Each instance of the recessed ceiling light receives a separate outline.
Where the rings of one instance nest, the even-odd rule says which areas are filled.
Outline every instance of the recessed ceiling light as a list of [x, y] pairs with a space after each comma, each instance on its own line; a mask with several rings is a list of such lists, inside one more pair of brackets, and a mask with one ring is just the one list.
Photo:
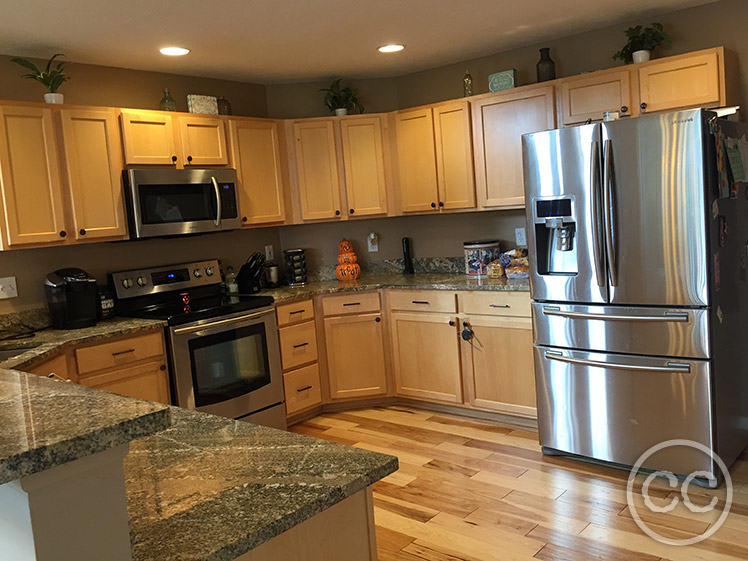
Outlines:
[[172, 56], [180, 56], [188, 54], [190, 50], [185, 48], [179, 47], [166, 47], [160, 49], [161, 54]]
[[405, 47], [401, 44], [388, 44], [379, 47], [378, 50], [382, 53], [392, 53], [402, 51]]

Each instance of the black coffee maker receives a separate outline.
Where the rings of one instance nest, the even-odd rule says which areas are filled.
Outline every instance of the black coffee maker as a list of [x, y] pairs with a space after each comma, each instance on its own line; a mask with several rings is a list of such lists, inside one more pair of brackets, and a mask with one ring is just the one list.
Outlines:
[[97, 323], [99, 301], [96, 280], [80, 268], [64, 268], [47, 275], [44, 284], [52, 325], [56, 329], [74, 329], [92, 326]]

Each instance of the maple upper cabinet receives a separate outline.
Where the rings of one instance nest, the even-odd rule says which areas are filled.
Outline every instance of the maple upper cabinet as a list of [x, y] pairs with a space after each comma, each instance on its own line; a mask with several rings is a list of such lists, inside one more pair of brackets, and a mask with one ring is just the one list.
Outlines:
[[228, 159], [225, 122], [221, 119], [202, 116], [180, 116], [176, 119], [181, 141], [181, 160], [183, 166], [224, 166], [228, 164]]
[[120, 138], [115, 109], [96, 109], [84, 110], [62, 109], [60, 113], [67, 187], [71, 201], [73, 234], [77, 240], [104, 238], [123, 238], [127, 235], [121, 176], [123, 167]]
[[302, 220], [315, 220], [335, 218], [341, 215], [340, 189], [334, 129], [332, 119], [294, 122], [292, 127], [295, 146], [295, 155], [301, 214]]
[[471, 128], [470, 106], [467, 101], [439, 105], [433, 108], [434, 132], [435, 138], [439, 207], [448, 210], [474, 208], [476, 199], [475, 190]]
[[64, 223], [63, 198], [53, 117], [51, 109], [38, 107], [0, 106], [0, 188], [2, 192], [2, 248], [63, 242], [67, 234]]
[[559, 88], [560, 121], [564, 125], [572, 125], [584, 123], [589, 119], [599, 121], [603, 119], [603, 113], [611, 111], [619, 112], [621, 116], [637, 116], [639, 107], [632, 96], [632, 78], [629, 69], [624, 69], [607, 72], [597, 72], [590, 75], [583, 75], [562, 81]]
[[125, 159], [125, 163], [129, 165], [173, 165], [178, 162], [172, 116], [157, 111], [139, 111], [127, 109], [122, 109], [121, 114], [122, 131]]
[[249, 225], [281, 222], [285, 220], [284, 189], [278, 125], [275, 121], [261, 120], [232, 120], [230, 122], [231, 136], [232, 164], [236, 169], [239, 183], [240, 205], [243, 225]]
[[473, 136], [476, 187], [479, 206], [483, 208], [524, 207], [524, 188], [521, 138], [523, 134], [547, 130], [555, 128], [555, 106], [554, 89], [551, 85], [513, 92], [509, 91], [480, 97], [472, 102]]
[[400, 186], [401, 208], [403, 212], [411, 212], [437, 210], [438, 189], [433, 116], [431, 108], [401, 111], [396, 114], [396, 127], [399, 179]]
[[345, 184], [349, 216], [359, 216], [385, 214], [387, 210], [386, 187], [381, 119], [377, 116], [370, 117], [352, 117], [339, 120], [342, 144]]

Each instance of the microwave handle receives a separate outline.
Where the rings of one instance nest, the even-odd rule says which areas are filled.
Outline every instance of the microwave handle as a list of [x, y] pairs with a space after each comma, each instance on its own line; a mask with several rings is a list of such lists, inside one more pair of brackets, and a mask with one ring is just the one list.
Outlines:
[[216, 200], [217, 208], [217, 214], [215, 222], [215, 226], [219, 226], [221, 224], [222, 214], [221, 200], [219, 187], [215, 178], [216, 177], [211, 177], [212, 183], [213, 183]]

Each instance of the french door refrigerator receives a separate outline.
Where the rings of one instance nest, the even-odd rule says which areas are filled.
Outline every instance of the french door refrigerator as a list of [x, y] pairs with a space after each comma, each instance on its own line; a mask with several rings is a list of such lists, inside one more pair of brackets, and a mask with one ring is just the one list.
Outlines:
[[[523, 150], [534, 339], [539, 435], [545, 453], [575, 455], [630, 466], [651, 446], [673, 439], [686, 439], [705, 445], [730, 465], [748, 443], [748, 373], [745, 346], [748, 230], [748, 204], [742, 192], [737, 200], [718, 198], [714, 126], [735, 137], [747, 132], [742, 125], [716, 119], [714, 112], [689, 110], [535, 133], [523, 136]], [[670, 447], [651, 455], [642, 467], [685, 475], [701, 470], [718, 478], [719, 468], [709, 456], [691, 447]]]

